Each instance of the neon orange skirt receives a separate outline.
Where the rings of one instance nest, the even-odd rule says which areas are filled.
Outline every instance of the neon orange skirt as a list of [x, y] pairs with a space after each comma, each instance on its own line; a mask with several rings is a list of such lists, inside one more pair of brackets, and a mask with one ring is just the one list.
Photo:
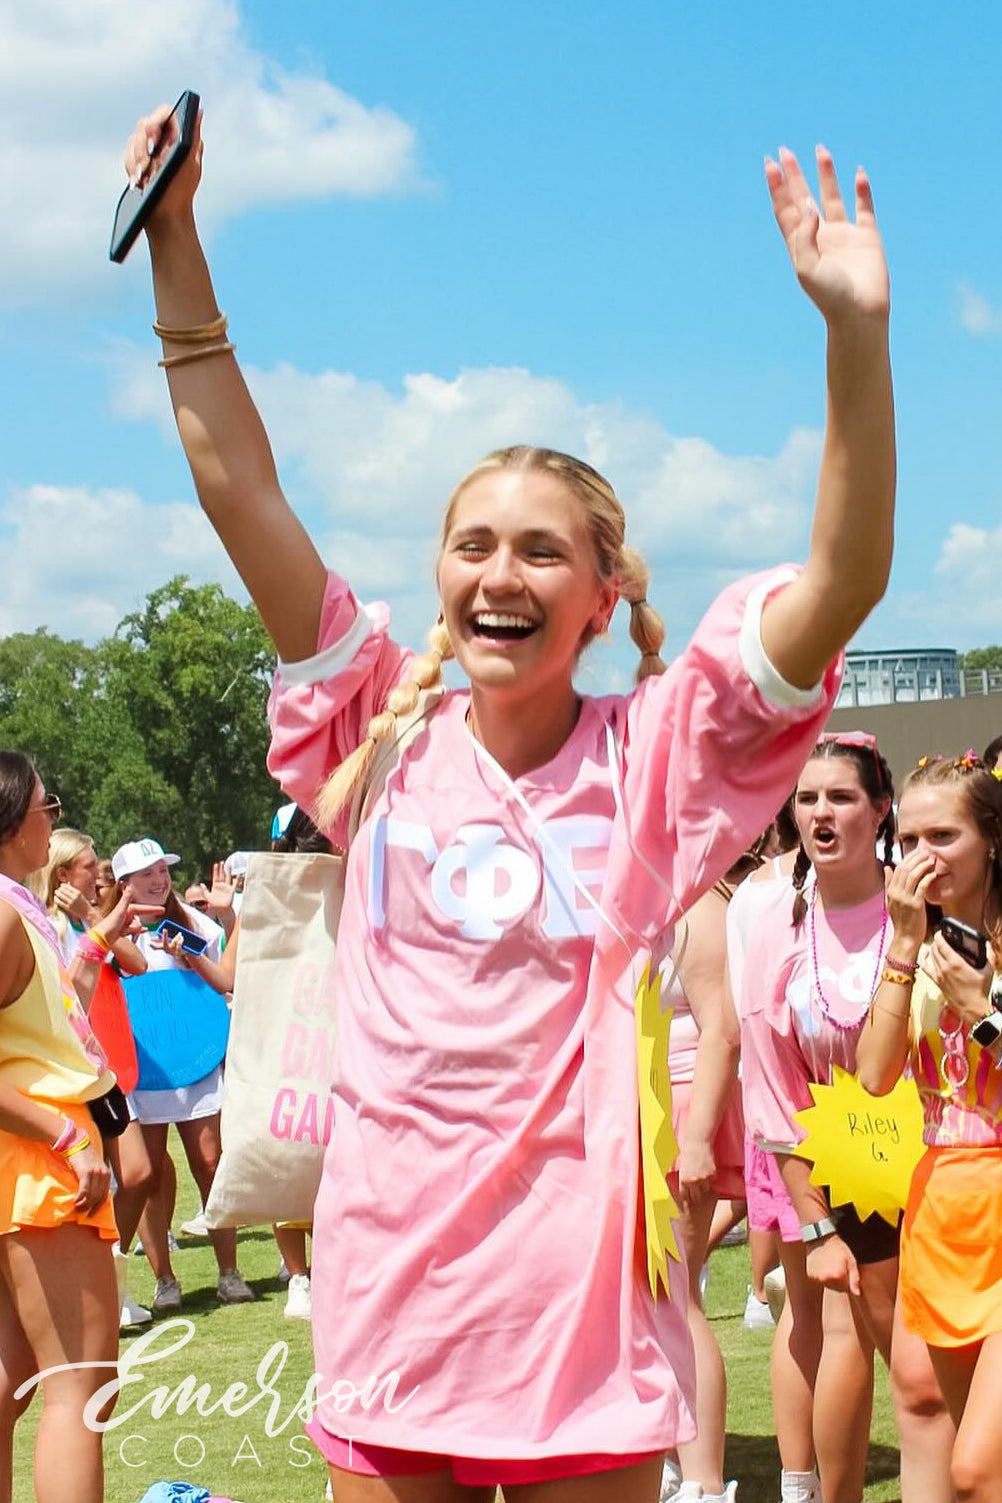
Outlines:
[[[69, 1161], [52, 1151], [48, 1144], [0, 1131], [0, 1235], [24, 1229], [51, 1229], [72, 1221], [93, 1227], [103, 1239], [114, 1242], [118, 1237], [110, 1194], [94, 1213], [85, 1216], [73, 1206], [80, 1186]], [[101, 1142], [86, 1106], [45, 1101], [35, 1101], [59, 1115], [66, 1116], [88, 1131], [93, 1141]]]
[[933, 1347], [960, 1347], [976, 1343], [1002, 1329], [1002, 1146], [928, 1148], [913, 1175], [901, 1239], [899, 1281], [905, 1325]]

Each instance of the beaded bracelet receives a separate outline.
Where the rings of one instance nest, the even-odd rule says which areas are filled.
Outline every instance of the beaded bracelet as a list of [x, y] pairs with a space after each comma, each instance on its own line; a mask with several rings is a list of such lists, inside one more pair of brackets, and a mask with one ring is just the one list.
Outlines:
[[103, 964], [108, 951], [103, 951], [97, 946], [84, 939], [78, 943], [73, 958], [85, 964]]
[[912, 976], [916, 975], [918, 967], [917, 962], [903, 962], [889, 954], [886, 957], [885, 962], [888, 968], [899, 972], [908, 974]]

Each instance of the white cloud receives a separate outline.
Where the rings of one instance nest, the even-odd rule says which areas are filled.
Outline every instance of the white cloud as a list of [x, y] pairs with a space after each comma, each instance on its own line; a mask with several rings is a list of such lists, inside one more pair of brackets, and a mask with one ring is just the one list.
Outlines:
[[[371, 538], [434, 538], [447, 499], [459, 478], [488, 450], [513, 442], [541, 443], [577, 454], [610, 476], [624, 504], [630, 541], [654, 558], [681, 568], [694, 561], [726, 568], [754, 566], [802, 552], [820, 455], [821, 434], [795, 428], [776, 455], [728, 456], [701, 438], [673, 436], [655, 417], [630, 412], [618, 403], [582, 403], [567, 384], [517, 368], [471, 368], [450, 379], [427, 373], [406, 375], [400, 391], [341, 372], [305, 373], [285, 364], [267, 371], [250, 368], [244, 372], [262, 413], [281, 469], [298, 494], [313, 497], [333, 524]], [[114, 345], [108, 358], [113, 408], [122, 417], [154, 420], [173, 443], [173, 425], [163, 381], [148, 354], [122, 342]]]
[[343, 194], [369, 196], [413, 188], [418, 180], [414, 129], [389, 108], [362, 104], [319, 74], [288, 74], [253, 48], [243, 34], [238, 4], [225, 0], [173, 0], [166, 6], [142, 6], [131, 0], [34, 0], [0, 7], [0, 221], [0, 283], [5, 301], [16, 304], [108, 281], [107, 247], [115, 198], [124, 185], [122, 158], [126, 138], [136, 119], [164, 99], [171, 103], [185, 85], [200, 91], [205, 107], [205, 178], [199, 195], [200, 217], [209, 227], [248, 207]]
[[984, 295], [964, 283], [959, 283], [957, 288], [960, 321], [963, 328], [969, 333], [976, 336], [992, 335], [1002, 332], [1002, 312], [995, 308]]
[[13, 490], [0, 509], [0, 636], [45, 625], [65, 638], [93, 639], [111, 633], [122, 617], [141, 602], [147, 593], [176, 574], [187, 574], [197, 582], [220, 580], [229, 593], [247, 598], [200, 508], [190, 502], [150, 506], [132, 491], [38, 484]]
[[[274, 446], [286, 487], [330, 563], [348, 575], [363, 599], [389, 598], [402, 639], [421, 643], [434, 616], [433, 560], [444, 504], [456, 481], [484, 452], [512, 440], [545, 443], [579, 454], [608, 473], [626, 508], [629, 540], [644, 551], [654, 572], [651, 595], [667, 616], [670, 653], [676, 653], [711, 598], [734, 576], [803, 553], [820, 449], [819, 433], [795, 429], [775, 455], [728, 456], [701, 438], [677, 438], [653, 417], [630, 412], [618, 403], [582, 403], [566, 384], [519, 369], [473, 369], [449, 379], [426, 373], [406, 377], [399, 391], [330, 370], [314, 376], [281, 366], [246, 372]], [[58, 621], [61, 632], [93, 636], [109, 630], [143, 593], [176, 571], [235, 584], [219, 543], [192, 504], [148, 505], [133, 493], [37, 486], [15, 493], [1, 516], [14, 533], [0, 560], [0, 632]], [[166, 442], [177, 444], [165, 385], [147, 351], [116, 341], [106, 356], [113, 410], [120, 418], [156, 422]], [[586, 670], [604, 684], [634, 665], [624, 618], [614, 623], [614, 648], [596, 647]], [[118, 541], [128, 539], [132, 573], [122, 575]]]
[[[863, 628], [859, 640], [866, 647], [917, 647], [933, 645], [965, 650], [1002, 638], [1002, 597], [997, 584], [1002, 575], [1002, 526], [986, 528], [960, 522], [953, 524], [941, 542], [929, 579], [916, 587], [913, 569], [892, 575], [890, 591]], [[899, 589], [899, 579], [908, 583]]]

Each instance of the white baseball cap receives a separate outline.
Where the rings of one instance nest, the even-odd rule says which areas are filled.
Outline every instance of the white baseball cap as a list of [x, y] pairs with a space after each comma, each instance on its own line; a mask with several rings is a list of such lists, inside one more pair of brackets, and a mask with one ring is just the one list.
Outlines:
[[228, 875], [233, 878], [246, 874], [248, 869], [249, 853], [242, 851], [235, 851], [228, 856], [223, 864]]
[[161, 860], [165, 861], [168, 866], [176, 865], [181, 859], [179, 855], [172, 853], [166, 853], [158, 842], [148, 837], [140, 840], [123, 844], [112, 856], [112, 871], [116, 880], [146, 870]]

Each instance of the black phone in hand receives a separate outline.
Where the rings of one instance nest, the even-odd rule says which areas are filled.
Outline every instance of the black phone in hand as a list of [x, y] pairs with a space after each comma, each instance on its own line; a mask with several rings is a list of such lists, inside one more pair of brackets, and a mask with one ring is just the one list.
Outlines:
[[161, 128], [158, 145], [145, 183], [142, 188], [127, 187], [121, 195], [116, 209], [109, 252], [110, 260], [122, 263], [189, 153], [193, 142], [200, 101], [199, 94], [187, 89], [181, 96], [170, 115]]
[[987, 937], [976, 929], [954, 918], [944, 917], [940, 924], [940, 931], [946, 941], [966, 962], [979, 971], [984, 969], [988, 960], [988, 944]]

